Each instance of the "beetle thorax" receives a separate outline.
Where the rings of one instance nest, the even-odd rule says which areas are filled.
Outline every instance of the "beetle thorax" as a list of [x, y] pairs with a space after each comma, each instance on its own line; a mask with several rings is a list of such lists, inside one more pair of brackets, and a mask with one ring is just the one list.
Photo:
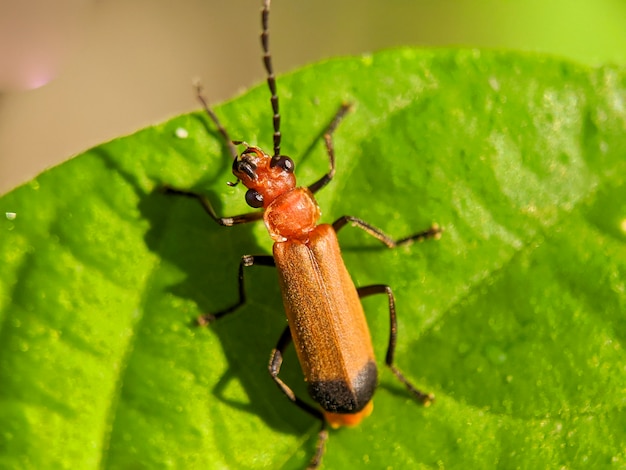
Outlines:
[[290, 239], [299, 239], [306, 240], [309, 234], [315, 227], [320, 217], [321, 213], [312, 193], [305, 187], [300, 187], [289, 191], [278, 196], [265, 210], [264, 219], [267, 228], [273, 241], [280, 242]]

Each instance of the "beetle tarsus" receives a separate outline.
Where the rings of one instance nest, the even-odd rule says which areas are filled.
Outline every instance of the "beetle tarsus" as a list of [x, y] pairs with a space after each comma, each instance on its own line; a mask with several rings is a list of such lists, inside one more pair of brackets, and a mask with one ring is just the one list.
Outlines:
[[196, 319], [196, 326], [203, 327], [205, 327], [212, 323], [216, 321], [217, 317], [215, 315], [208, 313], [201, 315]]
[[444, 230], [437, 223], [433, 223], [430, 228], [422, 232], [417, 233], [399, 240], [395, 242], [397, 246], [404, 246], [409, 245], [415, 242], [422, 242], [426, 240], [431, 239], [437, 240], [440, 239]]
[[318, 434], [318, 439], [317, 441], [315, 454], [307, 467], [307, 470], [315, 470], [319, 467], [320, 463], [325, 451], [325, 447], [328, 436], [328, 431], [326, 428], [326, 423], [327, 422], [323, 421], [322, 426]]
[[390, 364], [389, 367], [394, 374], [406, 387], [409, 391], [417, 400], [421, 402], [423, 406], [427, 407], [434, 403], [435, 399], [435, 395], [431, 393], [427, 393], [420, 390], [415, 387], [394, 364]]

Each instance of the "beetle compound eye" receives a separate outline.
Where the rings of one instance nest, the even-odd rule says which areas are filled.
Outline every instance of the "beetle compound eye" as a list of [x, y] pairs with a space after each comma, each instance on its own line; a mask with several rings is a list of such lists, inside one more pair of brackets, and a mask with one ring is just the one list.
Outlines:
[[246, 203], [250, 206], [254, 208], [259, 208], [263, 206], [263, 196], [257, 191], [252, 189], [248, 189], [245, 196]]
[[294, 170], [294, 165], [293, 161], [290, 157], [286, 156], [282, 156], [273, 156], [270, 165], [273, 169], [273, 167], [278, 167], [287, 172], [291, 174]]

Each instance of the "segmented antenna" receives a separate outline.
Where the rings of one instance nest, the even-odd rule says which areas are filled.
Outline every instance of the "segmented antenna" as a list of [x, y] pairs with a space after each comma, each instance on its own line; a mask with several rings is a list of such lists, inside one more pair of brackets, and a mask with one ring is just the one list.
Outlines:
[[273, 124], [274, 132], [273, 136], [274, 150], [274, 156], [280, 155], [281, 134], [280, 129], [279, 99], [276, 90], [276, 82], [272, 64], [271, 55], [269, 49], [269, 22], [270, 0], [264, 0], [261, 16], [262, 22], [261, 42], [263, 51], [263, 61], [267, 74], [267, 83], [271, 93], [271, 101], [273, 112]]
[[198, 81], [193, 85], [195, 86], [197, 99], [199, 100], [207, 114], [216, 126], [218, 131], [222, 136], [229, 149], [229, 151], [233, 159], [236, 160], [238, 156], [237, 150], [235, 146], [231, 140], [229, 135], [225, 128], [215, 113], [209, 105], [206, 99], [203, 94], [203, 89], [202, 85]]

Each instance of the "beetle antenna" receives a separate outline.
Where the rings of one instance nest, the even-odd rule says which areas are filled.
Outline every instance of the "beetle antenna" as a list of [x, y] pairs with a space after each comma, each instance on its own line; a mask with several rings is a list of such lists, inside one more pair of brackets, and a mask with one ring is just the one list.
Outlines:
[[237, 150], [230, 138], [228, 133], [223, 125], [215, 113], [209, 105], [206, 99], [203, 94], [203, 87], [199, 81], [193, 84], [195, 85], [197, 99], [199, 100], [207, 114], [216, 126], [218, 131], [222, 136], [229, 149], [229, 151], [233, 159], [236, 160], [238, 156]]
[[273, 136], [274, 156], [280, 155], [281, 134], [280, 129], [279, 99], [276, 90], [276, 83], [269, 46], [269, 22], [270, 0], [264, 0], [263, 7], [261, 15], [262, 25], [261, 41], [263, 52], [263, 61], [267, 74], [267, 83], [271, 93], [271, 101], [273, 113], [273, 124], [274, 132]]

